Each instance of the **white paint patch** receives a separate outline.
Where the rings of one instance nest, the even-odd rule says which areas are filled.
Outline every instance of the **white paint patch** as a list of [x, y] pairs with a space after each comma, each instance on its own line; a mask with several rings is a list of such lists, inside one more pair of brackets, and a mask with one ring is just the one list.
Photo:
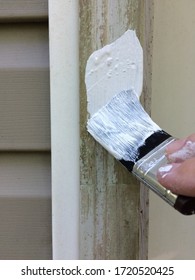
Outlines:
[[115, 94], [119, 93], [124, 90], [134, 89], [138, 97], [141, 95], [143, 82], [143, 51], [139, 41], [136, 35], [135, 31], [128, 30], [121, 37], [111, 44], [106, 46], [101, 49], [94, 52], [89, 58], [87, 62], [85, 77], [85, 80], [87, 91], [88, 111], [91, 116], [107, 103], [108, 103]]
[[169, 172], [172, 168], [174, 166], [170, 165], [165, 165], [167, 166], [163, 166], [159, 168], [159, 172], [161, 173], [165, 173], [164, 172], [166, 173]]
[[158, 170], [162, 177], [163, 178], [165, 178], [169, 173], [173, 167], [171, 164], [168, 164], [168, 165], [160, 167], [159, 170]]
[[183, 147], [179, 150], [174, 153], [173, 152], [170, 156], [169, 154], [169, 160], [174, 161], [183, 161], [193, 157], [195, 157], [195, 142], [189, 141], [187, 141]]

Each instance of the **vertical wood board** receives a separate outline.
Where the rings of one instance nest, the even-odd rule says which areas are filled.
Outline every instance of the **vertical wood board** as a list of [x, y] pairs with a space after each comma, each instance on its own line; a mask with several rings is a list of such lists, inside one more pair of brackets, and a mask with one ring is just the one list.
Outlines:
[[[154, 6], [154, 0], [150, 0], [148, 1], [144, 1], [144, 5], [142, 6], [143, 10], [142, 14], [143, 16], [143, 22], [142, 20], [143, 25], [141, 29], [141, 41], [143, 49], [144, 61], [144, 67], [143, 86], [143, 90], [141, 98], [141, 101], [146, 111], [151, 115], [151, 105], [152, 83], [152, 65], [153, 43], [153, 28]], [[140, 204], [139, 235], [139, 259], [147, 259], [148, 255], [148, 238], [149, 216], [149, 192], [147, 188], [141, 182], [140, 187]]]
[[[84, 82], [85, 68], [88, 57], [94, 51], [113, 41], [123, 34], [128, 29], [135, 29], [144, 47], [145, 32], [144, 24], [148, 24], [145, 20], [145, 1], [126, 1], [110, 0], [92, 1], [80, 0], [80, 103], [80, 142], [81, 154], [80, 158], [81, 196], [81, 208], [80, 255], [81, 259], [133, 259], [146, 258], [147, 253], [146, 249], [141, 250], [140, 246], [147, 247], [147, 229], [142, 227], [148, 227], [145, 219], [147, 216], [147, 205], [145, 198], [147, 199], [147, 190], [140, 194], [140, 187], [138, 182], [120, 164], [89, 136], [86, 130], [87, 112], [87, 108], [86, 91]], [[144, 244], [139, 240], [144, 236]], [[140, 234], [140, 230], [145, 231], [144, 234]], [[140, 197], [144, 201], [140, 203]]]

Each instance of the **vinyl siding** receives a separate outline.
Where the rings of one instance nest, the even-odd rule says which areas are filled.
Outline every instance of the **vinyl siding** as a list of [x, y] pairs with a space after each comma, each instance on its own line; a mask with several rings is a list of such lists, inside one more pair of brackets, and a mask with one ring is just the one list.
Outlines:
[[51, 259], [51, 205], [50, 138], [50, 113], [49, 90], [49, 58], [48, 35], [47, 12], [47, 1], [17, 1], [0, 1], [0, 122], [0, 219], [1, 223], [0, 230], [0, 259]]

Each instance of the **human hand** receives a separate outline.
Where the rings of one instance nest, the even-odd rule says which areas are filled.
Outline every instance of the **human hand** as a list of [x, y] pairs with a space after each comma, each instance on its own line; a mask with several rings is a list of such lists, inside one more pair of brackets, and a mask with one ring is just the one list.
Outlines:
[[170, 190], [174, 193], [189, 196], [195, 196], [195, 134], [194, 134], [184, 139], [178, 140], [173, 142], [167, 146], [166, 155], [169, 163], [165, 166], [161, 167], [158, 171], [157, 176], [158, 181], [166, 188]]

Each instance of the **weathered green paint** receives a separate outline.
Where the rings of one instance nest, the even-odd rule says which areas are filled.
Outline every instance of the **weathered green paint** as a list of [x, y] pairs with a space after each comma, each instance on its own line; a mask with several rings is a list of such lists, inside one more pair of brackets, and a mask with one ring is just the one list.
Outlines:
[[147, 221], [145, 221], [148, 210], [146, 206], [147, 192], [141, 192], [142, 201], [140, 204], [140, 184], [121, 165], [98, 144], [91, 137], [86, 131], [87, 109], [86, 90], [84, 80], [86, 63], [89, 56], [93, 51], [113, 41], [123, 34], [128, 29], [135, 29], [138, 36], [143, 44], [145, 32], [144, 28], [145, 20], [144, 12], [145, 10], [145, 1], [135, 0], [80, 0], [80, 103], [80, 148], [81, 152], [80, 157], [81, 210], [80, 229], [80, 259], [137, 259], [147, 257], [147, 249], [140, 250], [140, 246], [147, 247]]

